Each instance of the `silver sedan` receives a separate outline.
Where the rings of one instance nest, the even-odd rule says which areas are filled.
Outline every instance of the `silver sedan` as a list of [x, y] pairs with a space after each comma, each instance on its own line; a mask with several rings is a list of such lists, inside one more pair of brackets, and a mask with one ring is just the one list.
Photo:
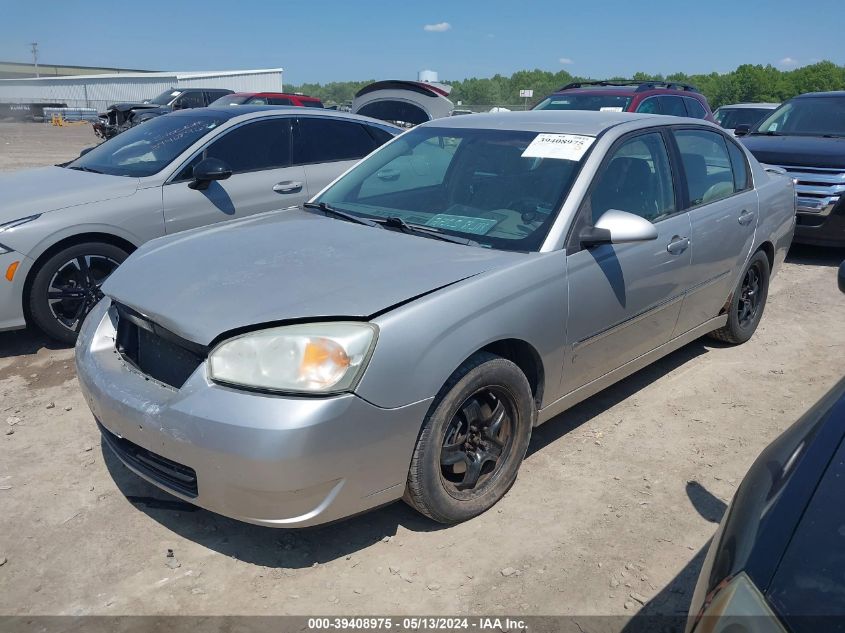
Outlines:
[[448, 523], [469, 519], [494, 505], [514, 483], [534, 429], [583, 399], [706, 333], [735, 345], [750, 339], [762, 317], [770, 279], [784, 260], [795, 226], [793, 181], [763, 168], [724, 130], [701, 120], [623, 113], [537, 111], [442, 119], [421, 125], [391, 141], [335, 181], [300, 210], [263, 215], [152, 242], [135, 252], [104, 285], [105, 296], [83, 325], [76, 356], [80, 384], [107, 444], [130, 469], [166, 491], [207, 509], [248, 522], [272, 526], [306, 526], [333, 520], [402, 498], [429, 518]]
[[287, 108], [244, 106], [183, 110], [150, 120], [96, 147], [67, 164], [0, 175], [0, 331], [21, 328], [29, 322], [56, 339], [72, 343], [87, 312], [99, 300], [101, 283], [133, 250], [150, 239], [264, 211], [294, 206], [307, 200], [361, 158], [402, 130], [383, 122], [348, 114]]

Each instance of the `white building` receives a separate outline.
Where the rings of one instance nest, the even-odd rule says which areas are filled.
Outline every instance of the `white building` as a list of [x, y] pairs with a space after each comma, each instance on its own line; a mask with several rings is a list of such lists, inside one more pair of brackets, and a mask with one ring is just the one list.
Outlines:
[[283, 87], [282, 68], [232, 71], [176, 72], [159, 72], [83, 75], [18, 79], [0, 79], [0, 103], [66, 103], [68, 107], [88, 107], [104, 110], [111, 104], [121, 102], [138, 102], [152, 98], [170, 88], [221, 88], [241, 92], [281, 92]]

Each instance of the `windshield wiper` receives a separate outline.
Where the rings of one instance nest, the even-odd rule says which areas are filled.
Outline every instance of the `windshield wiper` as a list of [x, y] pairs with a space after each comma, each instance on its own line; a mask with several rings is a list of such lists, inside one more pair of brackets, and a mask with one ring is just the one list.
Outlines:
[[783, 136], [783, 134], [779, 132], [775, 131], [771, 131], [761, 132], [757, 131], [759, 132], [752, 132], [748, 135], [756, 135], [777, 136]]
[[327, 203], [323, 202], [315, 203], [306, 202], [302, 206], [309, 209], [316, 209], [321, 211], [327, 216], [333, 216], [351, 222], [374, 227], [381, 227], [381, 225], [372, 220], [343, 211], [333, 207]]
[[68, 166], [67, 168], [69, 169], [98, 174], [103, 174], [103, 172], [89, 167], [79, 166]]
[[417, 224], [410, 224], [401, 218], [393, 216], [380, 220], [375, 220], [383, 226], [387, 228], [394, 228], [408, 234], [414, 234], [459, 244], [473, 246], [479, 246], [479, 243], [473, 240], [450, 235], [442, 232], [435, 228]]

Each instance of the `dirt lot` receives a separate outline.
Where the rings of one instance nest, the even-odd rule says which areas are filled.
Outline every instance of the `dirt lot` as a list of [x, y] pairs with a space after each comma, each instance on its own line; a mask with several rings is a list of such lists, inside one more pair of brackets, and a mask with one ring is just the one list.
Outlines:
[[[796, 248], [774, 282], [761, 327], [750, 343], [733, 349], [703, 338], [587, 401], [537, 430], [516, 485], [495, 510], [462, 525], [446, 528], [428, 522], [400, 503], [335, 525], [303, 531], [280, 531], [241, 524], [177, 501], [132, 475], [101, 448], [98, 432], [77, 388], [71, 353], [30, 332], [0, 333], [0, 562], [0, 614], [590, 614], [685, 613], [705, 547], [737, 485], [759, 451], [794, 420], [845, 373], [845, 298], [836, 291], [836, 267], [845, 252]], [[90, 128], [0, 124], [0, 169], [66, 161], [95, 140]], [[633, 592], [648, 598], [644, 607], [629, 596]], [[166, 550], [172, 549], [178, 562], [167, 564]]]

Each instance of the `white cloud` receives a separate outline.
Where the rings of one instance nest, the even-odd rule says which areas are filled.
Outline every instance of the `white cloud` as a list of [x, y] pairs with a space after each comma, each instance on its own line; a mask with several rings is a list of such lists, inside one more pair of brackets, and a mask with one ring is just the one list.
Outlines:
[[424, 25], [423, 30], [429, 32], [444, 32], [449, 30], [452, 28], [450, 23], [446, 22], [439, 22], [441, 23], [429, 24]]
[[778, 61], [780, 62], [777, 63], [782, 66], [794, 66], [798, 64], [798, 61], [795, 59], [788, 56]]
[[559, 59], [559, 63], [563, 65], [569, 65], [574, 64], [574, 61], [570, 58], [566, 57], [562, 57], [560, 58]]

